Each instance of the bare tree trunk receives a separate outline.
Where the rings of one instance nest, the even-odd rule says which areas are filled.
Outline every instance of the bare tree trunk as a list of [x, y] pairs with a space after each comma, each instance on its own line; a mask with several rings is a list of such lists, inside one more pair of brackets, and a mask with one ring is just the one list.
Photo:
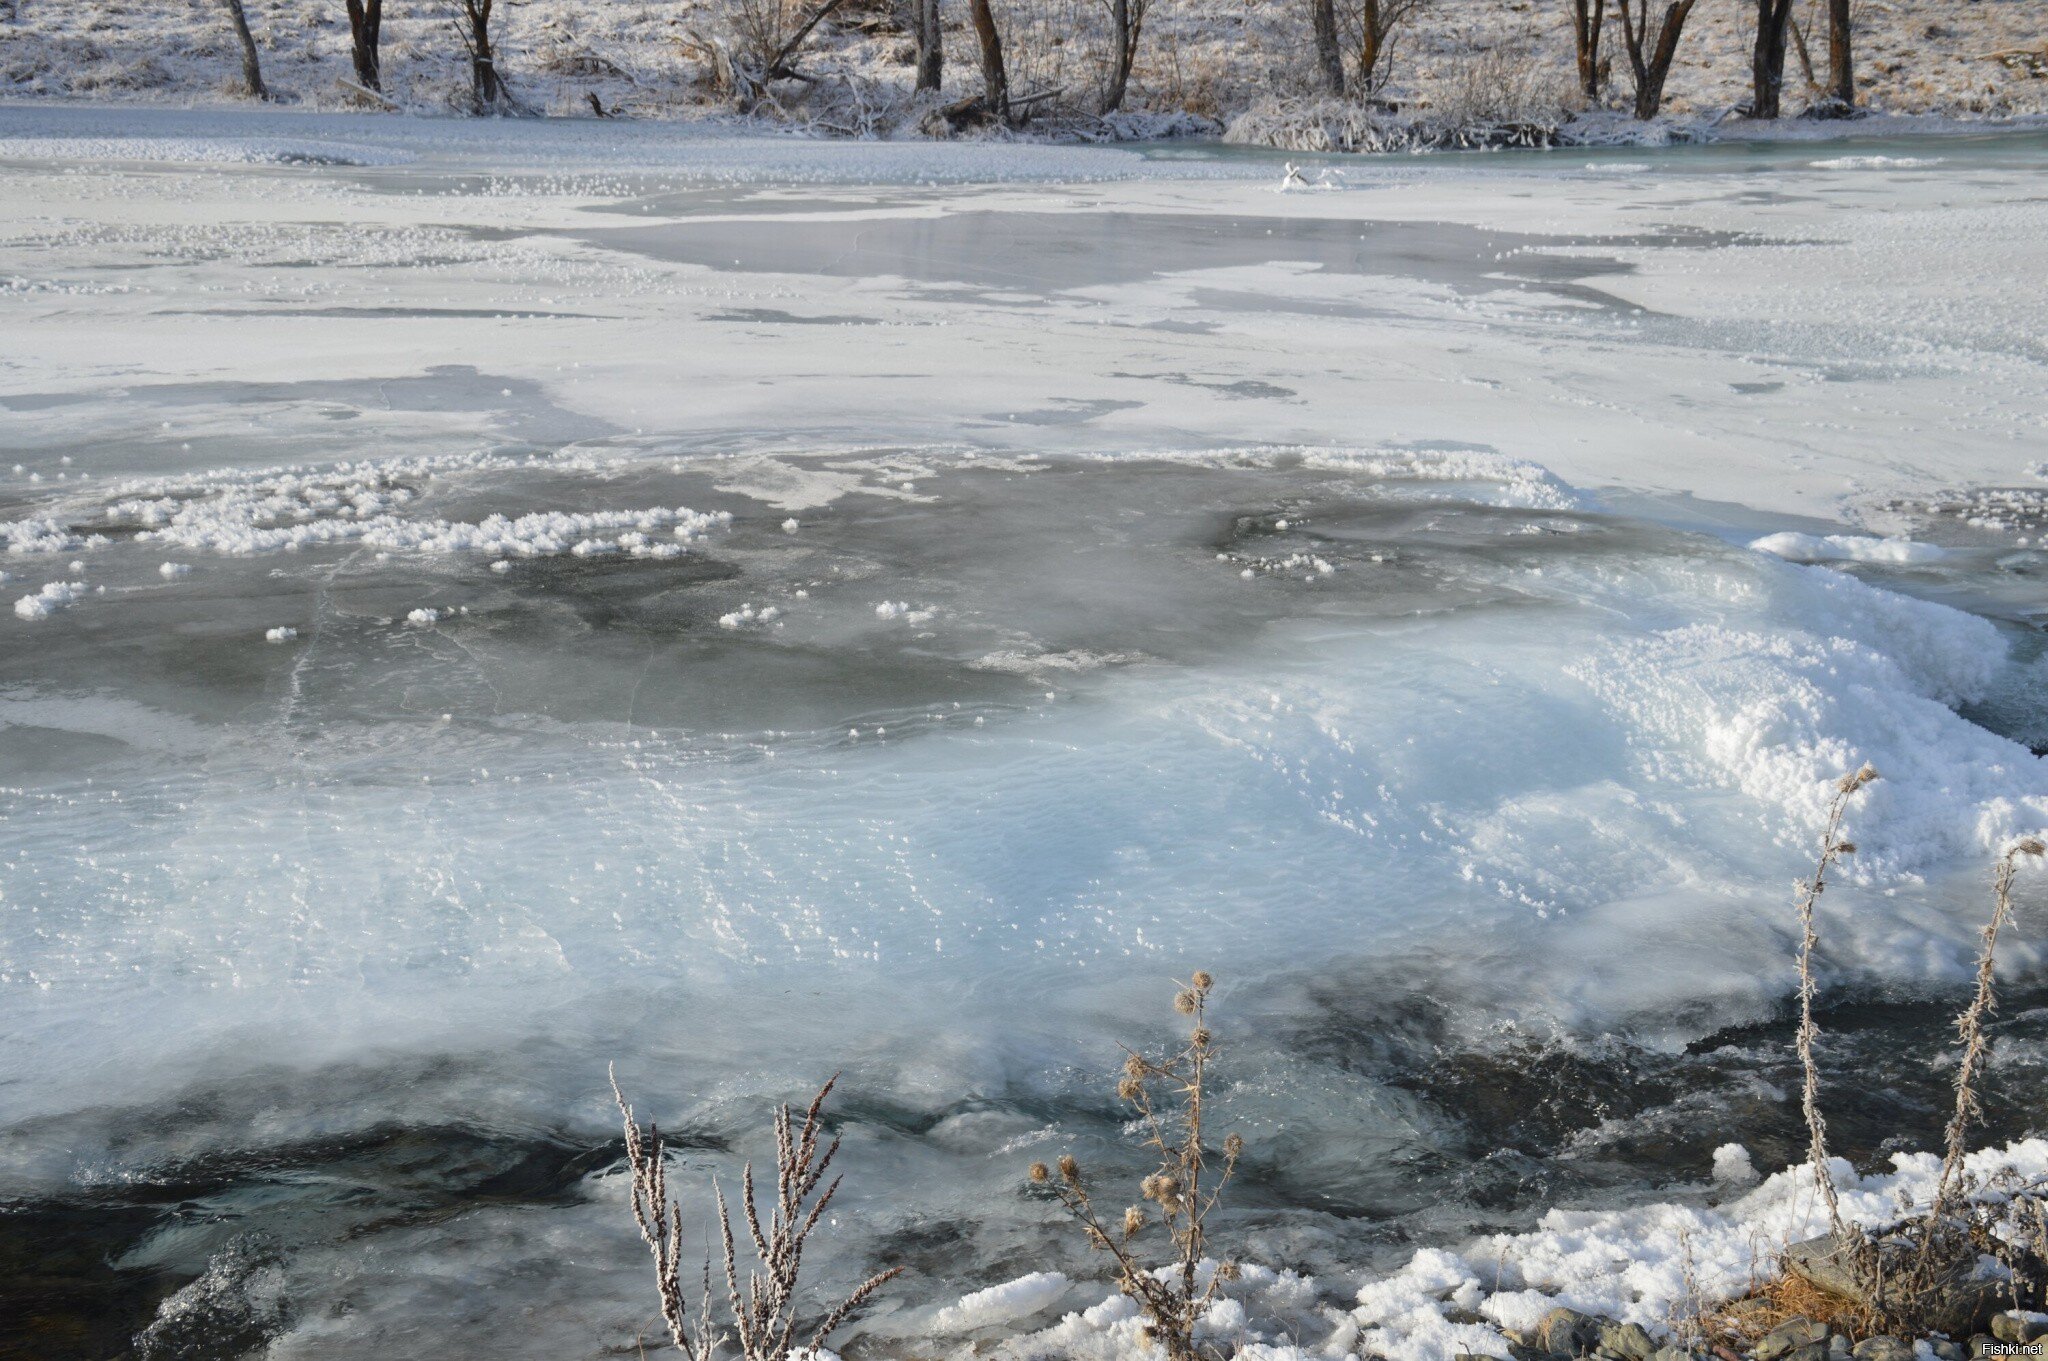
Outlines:
[[247, 21], [242, 0], [225, 0], [231, 23], [241, 48], [243, 78], [249, 96], [261, 100], [267, 100], [268, 93], [262, 78], [258, 51]]
[[1624, 41], [1635, 83], [1634, 117], [1641, 121], [1654, 118], [1660, 110], [1665, 86], [1685, 24], [1696, 0], [1672, 0], [1654, 37], [1648, 31], [1648, 0], [1635, 0], [1633, 13], [1630, 0], [1621, 0], [1620, 11], [1624, 32]]
[[1001, 41], [990, 5], [990, 0], [970, 0], [970, 14], [979, 44], [984, 85], [984, 105], [990, 114], [1007, 122], [1009, 115], [1009, 97]]
[[496, 69], [489, 29], [494, 0], [462, 0], [466, 30], [464, 37], [470, 58], [472, 79], [472, 98], [475, 111], [480, 114], [496, 109], [506, 100], [508, 93]]
[[941, 88], [943, 69], [943, 40], [940, 19], [940, 0], [913, 0], [913, 15], [917, 48], [917, 67], [916, 88], [918, 92], [936, 92]]
[[1341, 48], [1339, 44], [1334, 0], [1312, 0], [1312, 12], [1315, 48], [1320, 77], [1325, 93], [1332, 97], [1342, 97], [1345, 91], [1345, 75]]
[[351, 33], [352, 57], [357, 82], [369, 90], [382, 92], [379, 50], [382, 0], [345, 0]]
[[1356, 88], [1361, 97], [1369, 97], [1376, 87], [1376, 73], [1379, 66], [1386, 32], [1381, 13], [1380, 0], [1361, 0], [1361, 41], [1358, 60]]
[[1102, 112], [1107, 113], [1116, 111], [1124, 100], [1130, 71], [1134, 60], [1134, 38], [1131, 0], [1111, 0], [1111, 24], [1114, 31], [1110, 73], [1102, 104]]
[[1575, 48], [1580, 88], [1589, 103], [1598, 101], [1600, 92], [1599, 50], [1603, 24], [1604, 0], [1572, 0]]
[[1807, 45], [1805, 34], [1795, 14], [1788, 22], [1788, 34], [1793, 53], [1797, 56], [1807, 86], [1810, 90], [1818, 88], [1818, 84]]
[[1792, 0], [1756, 0], [1757, 26], [1752, 64], [1753, 88], [1752, 117], [1759, 120], [1774, 120], [1780, 117], [1780, 103], [1788, 26], [1791, 16]]
[[1828, 0], [1829, 18], [1829, 62], [1828, 97], [1844, 108], [1854, 108], [1856, 95], [1853, 63], [1850, 0]]

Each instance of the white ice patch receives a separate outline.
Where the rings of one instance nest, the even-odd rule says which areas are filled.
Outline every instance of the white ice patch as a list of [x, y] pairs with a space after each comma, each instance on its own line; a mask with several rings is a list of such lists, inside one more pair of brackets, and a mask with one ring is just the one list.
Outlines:
[[912, 626], [924, 624], [935, 618], [938, 611], [934, 606], [924, 606], [914, 607], [903, 601], [882, 601], [874, 607], [876, 616], [882, 620], [901, 621]]
[[109, 161], [134, 161], [155, 163], [380, 166], [409, 164], [418, 158], [411, 152], [352, 143], [304, 139], [212, 137], [70, 137], [0, 136], [0, 159], [73, 163]]
[[57, 611], [71, 605], [87, 591], [87, 583], [78, 581], [55, 581], [46, 584], [36, 593], [19, 598], [14, 605], [15, 616], [25, 620], [38, 620], [47, 618]]
[[415, 608], [406, 615], [405, 622], [409, 625], [420, 627], [426, 627], [436, 624], [442, 616], [442, 611], [432, 608]]
[[1881, 155], [1853, 155], [1817, 160], [1808, 163], [1816, 169], [1897, 169], [1927, 167], [1941, 164], [1944, 158], [1897, 157]]
[[1070, 1283], [1065, 1275], [1056, 1271], [1038, 1272], [967, 1294], [955, 1303], [940, 1310], [933, 1320], [933, 1331], [943, 1334], [963, 1333], [1005, 1323], [1037, 1313], [1056, 1303], [1067, 1293]]
[[1777, 627], [1717, 622], [1690, 623], [1605, 641], [1593, 656], [1567, 668], [1607, 705], [1641, 773], [1654, 782], [1738, 789], [1756, 803], [1767, 828], [1784, 844], [1802, 845], [1819, 824], [1837, 776], [1870, 762], [1886, 777], [1863, 795], [1855, 817], [1862, 847], [1849, 872], [1863, 877], [1899, 874], [1990, 849], [2012, 834], [2048, 823], [2048, 794], [2037, 759], [2015, 743], [1957, 719], [1951, 707], [1984, 695], [2006, 656], [2006, 644], [1991, 623], [1951, 608], [1886, 592], [1827, 568], [1799, 567], [1776, 603]]
[[1718, 1181], [1739, 1187], [1751, 1185], [1760, 1178], [1746, 1146], [1733, 1142], [1717, 1146], [1712, 1155], [1713, 1176]]
[[296, 640], [298, 636], [298, 629], [291, 627], [274, 627], [267, 630], [265, 634], [265, 641], [269, 643], [282, 643]]
[[142, 526], [135, 540], [196, 551], [243, 556], [355, 543], [383, 551], [428, 554], [478, 553], [497, 557], [593, 556], [616, 553], [649, 558], [676, 557], [701, 536], [731, 524], [730, 512], [698, 512], [685, 507], [489, 515], [475, 522], [411, 517], [404, 512], [420, 498], [414, 484], [469, 472], [577, 465], [558, 460], [545, 464], [488, 454], [345, 464], [323, 469], [283, 468], [251, 473], [206, 474], [164, 483], [130, 485], [103, 513], [110, 522]]
[[6, 552], [17, 555], [75, 552], [104, 546], [109, 541], [102, 535], [78, 535], [53, 518], [31, 518], [8, 522], [0, 522], [0, 543], [4, 543]]
[[1748, 545], [1751, 549], [1796, 562], [1813, 563], [1852, 561], [1897, 564], [1913, 564], [1940, 561], [1950, 556], [1944, 548], [1903, 538], [1882, 538], [1854, 535], [1835, 535], [1819, 536], [1793, 532], [1781, 532], [1758, 538]]

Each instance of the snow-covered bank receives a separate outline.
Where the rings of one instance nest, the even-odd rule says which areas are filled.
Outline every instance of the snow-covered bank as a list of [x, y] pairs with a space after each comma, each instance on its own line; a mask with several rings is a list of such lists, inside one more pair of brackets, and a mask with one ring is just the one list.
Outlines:
[[[728, 7], [719, 0], [650, 5], [618, 0], [531, 0], [497, 15], [500, 64], [516, 92], [532, 106], [565, 115], [588, 115], [590, 98], [637, 117], [722, 117], [713, 53], [728, 37]], [[189, 104], [227, 102], [240, 70], [225, 15], [217, 5], [111, 0], [85, 7], [57, 0], [18, 0], [2, 33], [0, 91], [20, 95]], [[1865, 6], [1857, 15], [1858, 73], [1865, 105], [1884, 113], [1966, 119], [2048, 113], [2048, 82], [2039, 78], [2044, 33], [2030, 0], [1898, 0]], [[1157, 6], [1147, 17], [1127, 112], [1114, 127], [1090, 121], [1090, 135], [1143, 135], [1190, 126], [1190, 114], [1220, 127], [1267, 99], [1306, 97], [1313, 85], [1308, 5], [1237, 7], [1192, 3]], [[1442, 110], [1468, 101], [1475, 63], [1510, 69], [1518, 82], [1561, 95], [1571, 82], [1572, 41], [1565, 7], [1438, 0], [1401, 35], [1383, 96], [1405, 107]], [[809, 59], [820, 77], [859, 88], [852, 116], [912, 134], [923, 109], [910, 107], [909, 37], [900, 9], [852, 3], [821, 25]], [[997, 6], [1018, 90], [1059, 90], [1074, 109], [1091, 109], [1107, 47], [1106, 9], [1051, 0], [1013, 0]], [[353, 108], [347, 27], [340, 7], [248, 0], [247, 11], [272, 89], [281, 99], [318, 108]], [[1733, 2], [1701, 5], [1692, 17], [1668, 87], [1671, 117], [1660, 135], [1703, 129], [1741, 100], [1749, 84], [1749, 11]], [[384, 25], [386, 91], [404, 108], [431, 113], [464, 107], [467, 59], [441, 13], [395, 6]], [[979, 89], [965, 5], [942, 7], [948, 57], [941, 103]], [[1629, 85], [1618, 33], [1609, 35], [1616, 95]], [[1788, 90], [1796, 112], [1802, 77], [1788, 60]], [[1823, 36], [1811, 40], [1824, 64]]]
[[[1783, 1247], [1828, 1232], [1829, 1220], [1808, 1164], [1785, 1168], [1757, 1183], [1745, 1150], [1730, 1144], [1717, 1154], [1715, 1171], [1730, 1182], [1716, 1194], [1616, 1211], [1551, 1211], [1535, 1231], [1485, 1236], [1452, 1248], [1423, 1247], [1398, 1272], [1357, 1281], [1353, 1304], [1339, 1302], [1348, 1286], [1252, 1265], [1214, 1311], [1205, 1335], [1221, 1356], [1236, 1361], [1327, 1361], [1347, 1357], [1382, 1357], [1405, 1361], [1453, 1361], [1460, 1356], [1508, 1358], [1550, 1310], [1560, 1307], [1642, 1328], [1656, 1345], [1678, 1347], [1677, 1356], [1705, 1355], [1701, 1343], [1680, 1337], [1677, 1327], [1775, 1277]], [[1114, 1295], [1017, 1337], [1015, 1323], [1089, 1294], [1042, 1273], [976, 1292], [935, 1316], [939, 1335], [980, 1335], [975, 1355], [1072, 1358], [1076, 1361], [1125, 1361], [1157, 1354], [1141, 1341], [1142, 1319], [1133, 1300]], [[1835, 1173], [1846, 1221], [1873, 1229], [1896, 1222], [1904, 1206], [1925, 1206], [1940, 1172], [1940, 1159], [1929, 1153], [1899, 1153], [1888, 1170], [1860, 1176], [1838, 1159]], [[1968, 1173], [1990, 1186], [2039, 1185], [2048, 1175], [2048, 1141], [2031, 1139], [1968, 1155]]]

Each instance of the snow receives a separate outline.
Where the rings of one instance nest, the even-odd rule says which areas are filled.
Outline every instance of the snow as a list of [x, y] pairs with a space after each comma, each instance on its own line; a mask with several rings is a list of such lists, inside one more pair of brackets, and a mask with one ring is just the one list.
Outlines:
[[264, 634], [265, 641], [271, 643], [280, 643], [294, 641], [299, 636], [296, 628], [286, 626], [270, 627]]
[[1877, 562], [1901, 564], [1936, 562], [1947, 558], [1947, 551], [1939, 546], [1897, 538], [1879, 538], [1862, 535], [1834, 535], [1818, 536], [1787, 531], [1758, 538], [1749, 545], [1752, 549], [1797, 562], [1814, 563], [1837, 562]]
[[940, 1310], [932, 1321], [933, 1331], [943, 1334], [970, 1332], [1008, 1323], [1040, 1312], [1066, 1296], [1071, 1283], [1063, 1273], [1040, 1271], [966, 1294], [955, 1303]]
[[18, 598], [14, 605], [14, 613], [19, 618], [32, 621], [46, 619], [56, 612], [75, 603], [87, 590], [87, 583], [80, 581], [54, 581], [45, 584], [38, 592]]
[[[628, 119], [720, 119], [728, 116], [703, 51], [676, 42], [680, 30], [709, 43], [734, 41], [732, 6], [705, 0], [658, 6], [583, 0], [532, 0], [495, 16], [500, 69], [529, 106], [613, 132], [622, 121], [589, 118], [589, 94]], [[15, 96], [224, 104], [238, 101], [238, 53], [219, 10], [111, 0], [89, 7], [25, 0], [11, 27], [0, 80]], [[1150, 14], [1125, 112], [1083, 125], [1095, 137], [1125, 139], [1213, 127], [1269, 95], [1306, 96], [1312, 84], [1306, 14], [1299, 6], [1251, 10], [1197, 3]], [[1994, 54], [2038, 46], [2039, 29], [2025, 0], [1902, 0], [1857, 14], [1858, 75], [1864, 104], [1903, 115], [2005, 116], [2043, 110], [2042, 93], [2025, 60], [1999, 61]], [[1401, 38], [1385, 94], [1404, 105], [1451, 109], [1470, 102], [1474, 73], [1508, 76], [1540, 97], [1563, 103], [1573, 59], [1568, 26], [1548, 12], [1466, 0], [1439, 0], [1432, 13]], [[812, 74], [859, 82], [860, 100], [845, 97], [814, 114], [816, 131], [912, 127], [905, 34], [893, 18], [879, 24], [863, 13], [827, 20], [804, 60]], [[352, 108], [347, 27], [338, 11], [304, 9], [285, 0], [250, 0], [248, 14], [274, 97], [309, 108]], [[1103, 14], [1037, 0], [1021, 0], [1001, 15], [1016, 89], [1065, 88], [1073, 105], [1091, 109], [1109, 37]], [[1692, 16], [1667, 91], [1678, 128], [1708, 128], [1748, 92], [1748, 40], [1739, 6], [1703, 7]], [[441, 15], [394, 10], [384, 26], [385, 93], [414, 114], [458, 111], [467, 100], [464, 53]], [[945, 101], [978, 89], [966, 13], [947, 8]], [[298, 146], [284, 139], [235, 157], [208, 143], [192, 150], [225, 160], [291, 157]], [[1805, 103], [1796, 61], [1788, 64], [1787, 99], [1795, 111]], [[1610, 104], [1627, 94], [1625, 63], [1619, 59]], [[1794, 125], [1809, 136], [1839, 132], [1840, 123]], [[795, 86], [778, 95], [808, 125]]]

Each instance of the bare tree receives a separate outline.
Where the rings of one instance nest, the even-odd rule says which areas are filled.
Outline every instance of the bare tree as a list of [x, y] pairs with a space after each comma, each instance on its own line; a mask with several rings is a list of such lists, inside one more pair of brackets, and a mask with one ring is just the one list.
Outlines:
[[1334, 0], [1312, 0], [1312, 21], [1319, 78], [1325, 93], [1332, 97], [1341, 97], [1345, 91], [1345, 75]]
[[1600, 93], [1599, 51], [1603, 27], [1605, 0], [1571, 0], [1577, 71], [1581, 91], [1589, 102], [1597, 101]]
[[1150, 0], [1109, 0], [1112, 40], [1111, 68], [1103, 98], [1102, 111], [1107, 114], [1119, 108], [1124, 100], [1139, 40], [1150, 5]]
[[936, 92], [941, 88], [943, 69], [943, 37], [939, 0], [911, 0], [911, 17], [916, 43], [916, 90], [921, 93]]
[[984, 87], [982, 101], [985, 111], [991, 116], [1007, 121], [1011, 112], [1006, 71], [1001, 41], [989, 0], [970, 0], [970, 15], [979, 45]]
[[1829, 34], [1829, 70], [1826, 96], [1834, 104], [1845, 110], [1855, 106], [1855, 85], [1852, 47], [1851, 0], [1828, 0]]
[[357, 82], [369, 91], [382, 92], [379, 46], [383, 0], [345, 0], [350, 29], [352, 58]]
[[248, 24], [242, 0], [225, 0], [226, 7], [241, 50], [243, 79], [249, 96], [258, 99], [268, 99], [268, 93], [261, 74], [258, 51]]
[[509, 90], [496, 67], [489, 29], [495, 0], [461, 0], [461, 16], [458, 22], [458, 32], [468, 53], [471, 71], [473, 110], [478, 114], [509, 109], [512, 105]]
[[1774, 120], [1780, 117], [1780, 102], [1788, 29], [1792, 15], [1793, 0], [1756, 0], [1756, 30], [1752, 61], [1753, 93], [1751, 117], [1761, 120]]
[[1655, 34], [1648, 32], [1648, 0], [1620, 0], [1619, 7], [1625, 45], [1634, 81], [1635, 94], [1633, 114], [1639, 121], [1654, 118], [1661, 108], [1665, 83], [1674, 60], [1683, 27], [1696, 0], [1672, 0], [1665, 12]]
[[1349, 15], [1349, 32], [1345, 35], [1351, 46], [1353, 88], [1358, 97], [1369, 98], [1384, 82], [1393, 48], [1402, 29], [1429, 7], [1431, 0], [1356, 0], [1356, 8]]

